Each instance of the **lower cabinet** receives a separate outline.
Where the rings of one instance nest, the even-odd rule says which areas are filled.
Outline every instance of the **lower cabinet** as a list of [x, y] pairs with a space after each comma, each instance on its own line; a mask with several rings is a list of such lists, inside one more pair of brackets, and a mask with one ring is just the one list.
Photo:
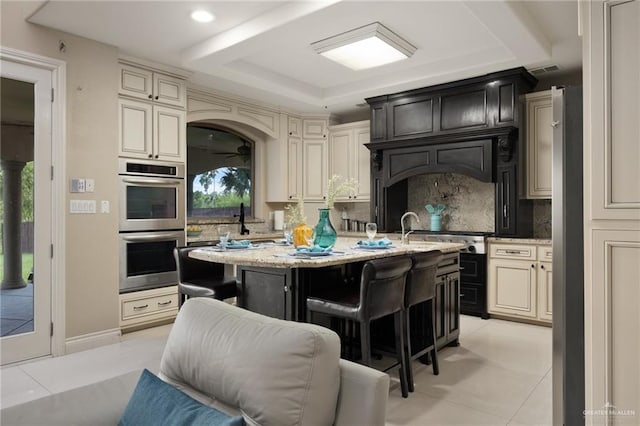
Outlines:
[[552, 267], [550, 249], [549, 245], [518, 244], [511, 243], [507, 244], [491, 243], [488, 271], [488, 308], [490, 313], [515, 318], [528, 319], [546, 322], [552, 322]]
[[124, 329], [131, 327], [136, 327], [172, 319], [177, 315], [178, 309], [178, 293], [177, 286], [169, 286], [156, 289], [120, 294], [120, 327]]
[[460, 331], [460, 283], [459, 260], [459, 252], [444, 254], [442, 260], [438, 267], [436, 282], [436, 289], [434, 302], [436, 319], [435, 323], [437, 348], [441, 348], [450, 344], [457, 345]]

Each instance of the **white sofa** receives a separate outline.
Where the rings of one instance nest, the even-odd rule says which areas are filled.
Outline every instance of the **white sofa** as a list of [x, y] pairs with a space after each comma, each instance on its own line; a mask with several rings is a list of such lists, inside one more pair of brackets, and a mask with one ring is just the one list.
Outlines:
[[[242, 414], [248, 424], [257, 424], [265, 426], [310, 425], [384, 425], [390, 376], [376, 370], [340, 359], [339, 337], [324, 327], [274, 319], [250, 312], [213, 299], [191, 298], [184, 304], [173, 327], [163, 354], [159, 376], [201, 402], [233, 415]], [[123, 376], [2, 410], [0, 419], [3, 425], [24, 424], [66, 424], [116, 424], [136, 384], [139, 371]]]

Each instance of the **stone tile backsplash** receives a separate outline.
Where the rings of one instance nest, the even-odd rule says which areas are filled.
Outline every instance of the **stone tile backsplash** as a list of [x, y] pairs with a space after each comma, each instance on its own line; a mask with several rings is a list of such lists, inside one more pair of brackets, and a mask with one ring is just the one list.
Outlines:
[[552, 204], [550, 199], [543, 199], [539, 200], [533, 200], [533, 238], [551, 239], [551, 223], [552, 225], [551, 216], [551, 208]]
[[464, 231], [494, 232], [495, 224], [494, 214], [495, 208], [495, 184], [480, 181], [464, 175], [448, 173], [441, 174], [427, 174], [408, 178], [408, 209], [417, 213], [420, 218], [419, 229], [429, 229], [430, 215], [425, 208], [426, 204], [445, 204], [447, 208], [443, 211], [441, 230]]

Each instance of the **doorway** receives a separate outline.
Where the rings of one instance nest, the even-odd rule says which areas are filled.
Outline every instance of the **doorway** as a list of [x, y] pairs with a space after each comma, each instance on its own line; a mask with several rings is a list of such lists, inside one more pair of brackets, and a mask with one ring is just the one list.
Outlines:
[[8, 60], [2, 58], [0, 85], [2, 138], [1, 151], [1, 216], [2, 252], [0, 306], [1, 345], [0, 364], [6, 364], [51, 354], [52, 234], [52, 71]]

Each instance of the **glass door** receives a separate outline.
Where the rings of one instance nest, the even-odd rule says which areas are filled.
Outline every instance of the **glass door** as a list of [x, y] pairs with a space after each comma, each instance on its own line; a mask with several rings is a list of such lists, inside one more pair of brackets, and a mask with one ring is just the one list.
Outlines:
[[0, 365], [47, 355], [51, 353], [51, 229], [51, 98], [52, 76], [51, 71], [20, 64], [3, 59], [1, 66], [0, 109], [2, 128], [1, 163], [0, 171], [2, 248], [0, 254], [0, 285]]

